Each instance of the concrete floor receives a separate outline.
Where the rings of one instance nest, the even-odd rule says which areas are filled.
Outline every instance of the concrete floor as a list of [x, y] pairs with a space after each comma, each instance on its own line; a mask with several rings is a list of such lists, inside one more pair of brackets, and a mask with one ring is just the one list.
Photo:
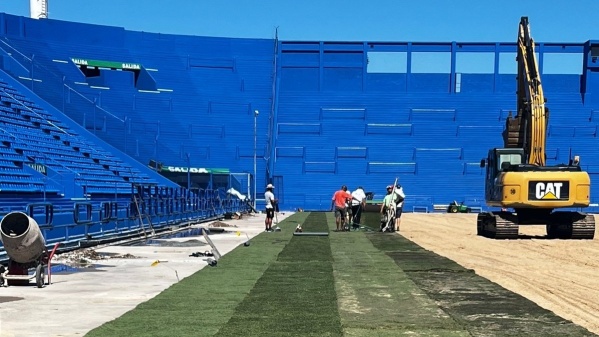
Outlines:
[[[201, 236], [167, 239], [160, 245], [132, 246], [111, 246], [95, 249], [98, 253], [115, 254], [131, 254], [138, 258], [111, 258], [94, 261], [99, 265], [95, 268], [82, 268], [77, 271], [59, 271], [52, 274], [52, 284], [39, 289], [32, 283], [28, 286], [13, 286], [0, 288], [0, 337], [23, 336], [82, 336], [92, 329], [118, 317], [145, 301], [150, 299], [177, 282], [177, 273], [180, 280], [189, 276], [208, 265], [204, 257], [190, 257], [191, 253], [210, 251], [211, 248]], [[230, 233], [214, 234], [209, 236], [222, 256], [247, 241], [246, 233], [251, 238], [264, 231], [264, 213], [253, 216], [247, 215], [239, 220], [221, 220], [228, 224], [238, 226], [225, 228]], [[281, 221], [293, 213], [278, 213], [278, 220]], [[56, 256], [52, 263], [59, 263], [61, 256]], [[210, 222], [193, 227], [207, 227]], [[162, 261], [155, 266], [151, 264], [157, 260]], [[237, 231], [242, 232], [238, 237]]]

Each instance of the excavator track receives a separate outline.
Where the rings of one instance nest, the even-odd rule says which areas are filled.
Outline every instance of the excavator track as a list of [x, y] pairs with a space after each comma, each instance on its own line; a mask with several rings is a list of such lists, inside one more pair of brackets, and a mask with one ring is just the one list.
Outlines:
[[[595, 220], [594, 216], [578, 212], [554, 212], [549, 218], [547, 224], [547, 237], [553, 239], [565, 239], [590, 240], [594, 239], [595, 231]], [[484, 212], [478, 214], [477, 223], [477, 235], [495, 239], [517, 239], [519, 234], [519, 229], [518, 218], [515, 214], [508, 212]]]
[[515, 218], [511, 213], [503, 212], [494, 215], [495, 219], [495, 239], [517, 239], [519, 232], [519, 227], [518, 223], [510, 220], [511, 217]]
[[593, 215], [586, 215], [583, 219], [573, 222], [572, 227], [572, 234], [571, 239], [594, 239], [595, 229], [595, 220]]
[[595, 229], [595, 221], [594, 216], [577, 212], [557, 212], [552, 214], [551, 218], [547, 225], [547, 235], [549, 238], [570, 239], [594, 239]]
[[478, 215], [477, 224], [477, 234], [483, 236], [496, 239], [518, 239], [519, 227], [516, 216], [509, 212], [483, 212]]

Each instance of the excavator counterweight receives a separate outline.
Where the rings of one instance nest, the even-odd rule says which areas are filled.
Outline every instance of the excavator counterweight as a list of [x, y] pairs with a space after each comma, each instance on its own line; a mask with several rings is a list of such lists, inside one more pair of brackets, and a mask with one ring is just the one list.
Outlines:
[[555, 211], [560, 208], [584, 208], [589, 206], [590, 198], [590, 176], [580, 168], [580, 159], [577, 155], [567, 164], [548, 166], [546, 162], [546, 141], [549, 116], [535, 54], [535, 43], [531, 36], [527, 17], [522, 17], [519, 26], [517, 44], [517, 113], [508, 115], [503, 133], [503, 148], [494, 148], [489, 151], [486, 159], [481, 160], [481, 167], [486, 167], [485, 198], [487, 206], [502, 208], [499, 212], [480, 212], [477, 221], [477, 234], [498, 239], [517, 239], [519, 225], [545, 225], [550, 238], [593, 239], [595, 228], [594, 216], [576, 211]]

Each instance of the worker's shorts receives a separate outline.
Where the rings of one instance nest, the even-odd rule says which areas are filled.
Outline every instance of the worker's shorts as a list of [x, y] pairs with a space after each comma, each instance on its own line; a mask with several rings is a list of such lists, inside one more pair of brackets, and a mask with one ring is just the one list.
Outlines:
[[266, 208], [266, 216], [269, 220], [270, 219], [274, 218], [274, 208]]
[[396, 220], [397, 219], [401, 218], [402, 212], [402, 208], [404, 207], [396, 207], [395, 216]]
[[341, 207], [335, 206], [335, 217], [340, 217], [345, 218], [347, 213], [346, 214], [346, 209], [345, 207]]

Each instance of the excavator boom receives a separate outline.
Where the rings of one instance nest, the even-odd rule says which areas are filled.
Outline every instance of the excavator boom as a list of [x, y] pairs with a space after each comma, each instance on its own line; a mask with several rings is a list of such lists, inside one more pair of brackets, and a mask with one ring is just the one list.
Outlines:
[[518, 72], [517, 85], [517, 114], [515, 118], [509, 115], [506, 121], [506, 128], [503, 135], [505, 148], [524, 148], [524, 155], [523, 162], [538, 166], [545, 166], [546, 154], [545, 146], [549, 111], [545, 106], [546, 100], [543, 91], [535, 53], [535, 43], [531, 36], [527, 17], [522, 17], [519, 26], [517, 53]]

